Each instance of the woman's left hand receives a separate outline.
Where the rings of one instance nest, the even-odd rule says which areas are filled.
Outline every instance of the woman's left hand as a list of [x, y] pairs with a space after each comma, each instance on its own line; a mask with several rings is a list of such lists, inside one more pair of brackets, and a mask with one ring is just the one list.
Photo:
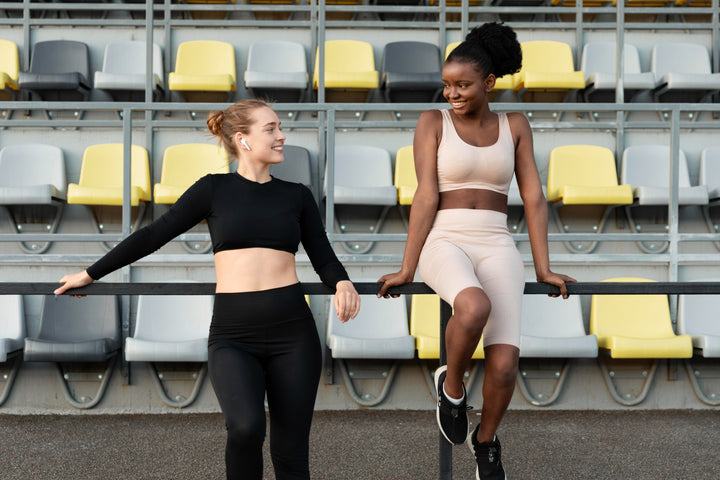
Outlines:
[[334, 297], [334, 305], [340, 321], [344, 323], [350, 319], [356, 317], [359, 312], [361, 302], [360, 297], [351, 281], [347, 280], [344, 280], [337, 283], [336, 288], [336, 293]]
[[[537, 280], [540, 282], [545, 283], [556, 286], [560, 288], [560, 295], [566, 300], [569, 296], [566, 286], [566, 282], [576, 282], [575, 279], [566, 275], [562, 274], [555, 273], [548, 270], [544, 275], [538, 276]], [[549, 296], [553, 297], [557, 297], [557, 294], [550, 294]]]

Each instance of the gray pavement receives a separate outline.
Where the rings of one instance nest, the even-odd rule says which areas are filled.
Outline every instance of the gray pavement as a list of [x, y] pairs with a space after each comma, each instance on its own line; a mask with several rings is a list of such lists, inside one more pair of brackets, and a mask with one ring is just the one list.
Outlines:
[[[611, 411], [509, 411], [499, 434], [503, 444], [504, 463], [510, 479], [631, 479], [635, 480], [688, 479], [720, 479], [720, 410], [649, 411], [635, 410]], [[123, 479], [223, 479], [224, 429], [220, 414], [180, 414], [158, 415], [94, 415], [30, 416], [0, 415], [0, 479], [76, 480]], [[322, 411], [315, 414], [311, 442], [311, 469], [314, 480], [430, 480], [438, 478], [438, 436], [432, 411], [401, 411], [363, 410], [359, 411]], [[465, 446], [454, 447], [453, 479], [474, 480], [473, 459]], [[274, 479], [266, 445], [266, 480]], [[478, 420], [477, 413], [471, 412], [473, 422]]]

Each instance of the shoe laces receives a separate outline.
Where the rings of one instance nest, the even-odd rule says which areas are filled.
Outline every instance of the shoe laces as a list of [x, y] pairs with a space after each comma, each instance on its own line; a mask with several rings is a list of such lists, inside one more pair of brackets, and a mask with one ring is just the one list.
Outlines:
[[476, 459], [478, 462], [487, 460], [488, 463], [493, 464], [499, 463], [501, 459], [501, 445], [496, 441], [491, 441], [493, 442], [474, 443], [474, 451]]
[[441, 410], [445, 412], [450, 414], [454, 418], [458, 418], [462, 413], [473, 409], [473, 406], [467, 404], [466, 398], [460, 405], [455, 405], [446, 398], [444, 394], [441, 394], [439, 402]]

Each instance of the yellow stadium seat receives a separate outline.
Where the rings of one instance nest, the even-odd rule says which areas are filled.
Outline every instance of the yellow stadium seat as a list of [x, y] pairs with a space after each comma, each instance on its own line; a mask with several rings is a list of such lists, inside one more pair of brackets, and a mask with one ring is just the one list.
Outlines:
[[398, 192], [398, 203], [401, 205], [411, 205], [418, 185], [414, 163], [413, 146], [409, 145], [401, 148], [397, 151], [395, 163], [394, 183]]
[[521, 43], [523, 60], [521, 70], [513, 76], [514, 89], [520, 92], [520, 97], [525, 92], [550, 92], [567, 91], [575, 89], [581, 89], [585, 87], [585, 76], [583, 72], [575, 70], [571, 48], [567, 43], [552, 41], [528, 41]]
[[[600, 356], [600, 363], [607, 386], [614, 399], [623, 405], [636, 405], [646, 398], [657, 367], [657, 359], [666, 358], [691, 358], [693, 354], [692, 340], [690, 335], [677, 335], [673, 332], [667, 295], [593, 295], [591, 303], [590, 333], [597, 335], [599, 348], [610, 354]], [[623, 370], [623, 375], [615, 375], [614, 369], [620, 363], [612, 359], [651, 359], [650, 367], [642, 370], [638, 377], [644, 384], [639, 393], [621, 393], [619, 389], [619, 381], [628, 377], [628, 372]], [[648, 279], [628, 277], [607, 279], [606, 282], [654, 282]]]
[[[109, 143], [91, 146], [86, 148], [83, 155], [79, 183], [72, 183], [68, 184], [67, 204], [82, 204], [90, 206], [121, 206], [123, 202], [123, 143]], [[131, 194], [130, 205], [136, 207], [140, 206], [133, 229], [137, 229], [141, 222], [145, 211], [146, 203], [151, 201], [151, 187], [148, 154], [144, 147], [132, 145], [131, 152]], [[97, 232], [105, 231], [104, 225], [108, 222], [102, 222], [98, 219], [97, 212], [93, 210], [93, 218]], [[112, 248], [106, 242], [105, 247]]]
[[19, 90], [18, 86], [19, 64], [18, 47], [14, 42], [2, 39], [0, 42], [0, 80], [5, 98], [15, 99], [15, 92]]
[[[602, 232], [612, 209], [620, 205], [630, 205], [633, 201], [633, 194], [631, 185], [618, 185], [618, 180], [614, 154], [609, 148], [590, 145], [569, 145], [555, 148], [551, 151], [548, 173], [547, 198], [552, 203], [552, 215], [560, 232], [567, 232], [573, 227], [596, 233]], [[590, 253], [596, 248], [598, 241], [589, 242], [564, 242], [569, 250], [578, 253]], [[561, 210], [568, 213], [564, 221], [560, 214]]]
[[175, 70], [169, 74], [169, 90], [182, 92], [187, 101], [224, 101], [229, 99], [232, 92], [236, 91], [236, 72], [234, 47], [229, 43], [217, 41], [190, 41], [179, 44], [177, 52]]
[[164, 204], [173, 204], [193, 183], [206, 174], [219, 173], [228, 173], [230, 162], [224, 149], [216, 145], [194, 143], [188, 144], [175, 145], [167, 148], [164, 153], [161, 180], [154, 185], [154, 195], [155, 203]]
[[[439, 334], [440, 322], [440, 297], [435, 294], [414, 294], [411, 300], [410, 334], [414, 336], [416, 341], [416, 348], [418, 352], [418, 358], [423, 359], [438, 359], [440, 356], [440, 338]], [[474, 359], [484, 359], [483, 341], [482, 337], [472, 357]]]
[[[371, 89], [376, 89], [379, 85], [379, 73], [375, 68], [373, 49], [370, 43], [352, 40], [334, 40], [325, 42], [325, 75], [324, 79], [325, 87], [328, 91], [326, 97], [326, 101], [365, 101]], [[317, 91], [319, 83], [319, 47], [316, 52], [313, 80], [313, 88]]]

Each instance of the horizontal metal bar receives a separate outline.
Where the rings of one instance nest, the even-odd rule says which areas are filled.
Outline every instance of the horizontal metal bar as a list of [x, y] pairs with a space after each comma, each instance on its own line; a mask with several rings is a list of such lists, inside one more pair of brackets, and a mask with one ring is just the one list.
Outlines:
[[[567, 284], [568, 293], [574, 295], [636, 295], [659, 294], [720, 294], [720, 282], [579, 282]], [[215, 283], [123, 283], [98, 282], [68, 292], [75, 295], [212, 295], [215, 291]], [[61, 285], [57, 283], [25, 282], [10, 283], [3, 281], [0, 285], [0, 295], [14, 294], [29, 295], [48, 295]], [[388, 292], [393, 295], [422, 294], [433, 294], [434, 290], [419, 281], [391, 288]], [[524, 294], [559, 294], [559, 289], [552, 285], [536, 282], [527, 282], [524, 290]], [[303, 293], [311, 295], [329, 295], [335, 292], [323, 283], [301, 283]], [[373, 282], [358, 282], [353, 284], [360, 295], [375, 295], [378, 291], [381, 284]]]

